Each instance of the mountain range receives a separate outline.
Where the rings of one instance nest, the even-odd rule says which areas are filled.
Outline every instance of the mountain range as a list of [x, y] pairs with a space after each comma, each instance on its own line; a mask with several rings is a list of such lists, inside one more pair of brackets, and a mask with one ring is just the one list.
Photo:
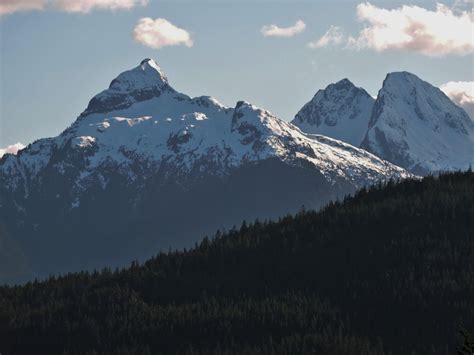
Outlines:
[[117, 76], [107, 89], [92, 98], [86, 108], [73, 123], [58, 136], [35, 141], [16, 155], [7, 154], [0, 159], [0, 255], [6, 256], [0, 264], [0, 278], [5, 281], [25, 279], [57, 272], [123, 265], [135, 259], [143, 260], [160, 250], [187, 247], [219, 229], [229, 229], [245, 220], [272, 219], [307, 208], [316, 209], [368, 185], [385, 181], [466, 168], [474, 162], [474, 124], [463, 110], [450, 101], [441, 91], [412, 74], [404, 72], [388, 74], [376, 99], [346, 78], [321, 90], [297, 113], [292, 123], [281, 120], [269, 112], [244, 101], [237, 102], [234, 108], [225, 106], [212, 97], [203, 96], [192, 98], [175, 90], [158, 64], [150, 59], [144, 59], [138, 66]]
[[415, 75], [407, 72], [395, 72], [387, 75], [375, 100], [363, 89], [357, 87], [346, 78], [321, 90], [297, 113], [292, 123], [309, 133], [323, 134], [358, 146], [417, 175], [437, 174], [441, 171], [466, 169], [474, 163], [474, 123], [463, 109], [454, 104], [441, 90], [422, 80]]
[[122, 265], [134, 259], [142, 259], [164, 249], [190, 246], [200, 238], [220, 228], [229, 228], [246, 220], [274, 218], [306, 208], [317, 208], [375, 182], [411, 177], [407, 171], [364, 150], [338, 140], [321, 135], [305, 133], [294, 125], [277, 118], [269, 112], [244, 101], [238, 101], [235, 107], [226, 107], [213, 98], [206, 96], [192, 98], [173, 89], [161, 68], [153, 60], [145, 59], [136, 67], [122, 73], [112, 81], [109, 87], [91, 99], [87, 107], [72, 124], [58, 136], [35, 141], [16, 155], [6, 154], [0, 161], [0, 222], [3, 226], [2, 245], [13, 245], [22, 262], [16, 271], [5, 276], [15, 278], [29, 270], [28, 277], [80, 269]]

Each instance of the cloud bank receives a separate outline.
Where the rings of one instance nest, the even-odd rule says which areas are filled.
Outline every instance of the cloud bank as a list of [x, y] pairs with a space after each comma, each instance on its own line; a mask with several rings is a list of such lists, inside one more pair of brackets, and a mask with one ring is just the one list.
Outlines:
[[474, 119], [474, 81], [466, 82], [452, 82], [447, 83], [440, 86], [440, 89], [454, 102], [465, 110], [473, 121]]
[[7, 146], [6, 148], [0, 149], [0, 158], [4, 155], [8, 153], [16, 155], [18, 151], [26, 147], [22, 144], [18, 142], [12, 145]]
[[1, 0], [0, 7], [0, 15], [5, 15], [23, 11], [42, 10], [53, 9], [73, 13], [88, 13], [93, 10], [97, 9], [108, 10], [128, 10], [138, 5], [144, 6], [148, 4], [148, 0]]
[[297, 34], [304, 32], [306, 25], [302, 20], [298, 20], [293, 26], [287, 27], [280, 27], [274, 24], [266, 25], [261, 28], [261, 32], [264, 37], [274, 37], [287, 38], [295, 36]]
[[345, 36], [337, 41], [324, 40], [330, 30], [316, 42], [321, 44], [312, 48], [318, 48], [326, 46], [344, 44], [345, 48], [360, 49], [368, 48], [379, 52], [391, 49], [408, 51], [434, 57], [448, 55], [466, 55], [474, 52], [474, 43], [473, 39], [474, 27], [474, 16], [472, 12], [467, 10], [462, 11], [453, 9], [441, 4], [437, 4], [436, 9], [432, 10], [413, 5], [406, 5], [390, 10], [374, 6], [367, 2], [357, 5], [357, 19], [366, 26], [355, 36]]
[[146, 18], [141, 18], [138, 22], [133, 31], [133, 36], [136, 41], [148, 47], [155, 49], [159, 49], [166, 46], [184, 45], [188, 47], [193, 47], [193, 42], [190, 33], [174, 25], [166, 19], [158, 18], [154, 20], [148, 17]]

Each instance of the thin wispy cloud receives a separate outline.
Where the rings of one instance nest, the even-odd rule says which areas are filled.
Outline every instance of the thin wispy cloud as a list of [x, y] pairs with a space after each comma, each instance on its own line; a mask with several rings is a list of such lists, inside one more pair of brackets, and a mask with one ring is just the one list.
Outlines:
[[457, 82], [451, 81], [440, 86], [440, 89], [454, 102], [465, 110], [471, 118], [474, 121], [474, 81], [463, 81]]
[[1, 148], [0, 151], [0, 159], [4, 155], [8, 153], [16, 155], [18, 152], [20, 150], [26, 147], [25, 146], [24, 144], [18, 142], [12, 145], [10, 145], [5, 148]]
[[340, 27], [336, 26], [331, 26], [327, 32], [320, 38], [316, 41], [308, 43], [308, 48], [314, 48], [312, 49], [325, 47], [329, 45], [337, 45], [341, 44], [345, 40], [345, 36], [343, 35], [342, 30]]
[[133, 36], [136, 41], [148, 47], [155, 49], [159, 49], [166, 46], [170, 46], [183, 45], [189, 47], [193, 47], [193, 41], [189, 32], [176, 26], [167, 20], [162, 18], [153, 19], [148, 17], [146, 18], [141, 18], [138, 22], [133, 31]]
[[432, 10], [413, 5], [405, 5], [391, 10], [375, 6], [369, 3], [362, 3], [357, 6], [357, 19], [366, 26], [356, 35], [338, 37], [337, 41], [325, 40], [324, 36], [319, 39], [320, 45], [313, 48], [318, 48], [331, 45], [341, 45], [347, 48], [358, 49], [372, 49], [376, 51], [395, 50], [402, 50], [430, 56], [459, 55], [466, 55], [474, 52], [474, 42], [472, 38], [474, 31], [474, 17], [470, 11], [451, 8], [441, 4], [437, 4], [436, 8]]
[[55, 7], [61, 10], [69, 12], [74, 12], [87, 13], [91, 11], [96, 9], [113, 10], [128, 10], [136, 6], [144, 6], [148, 4], [148, 0], [53, 0], [52, 2]]
[[73, 13], [88, 13], [94, 10], [128, 10], [136, 6], [146, 6], [149, 0], [2, 0], [0, 4], [0, 15], [6, 15], [24, 11], [41, 10], [55, 10]]
[[300, 33], [304, 32], [306, 25], [302, 20], [298, 20], [293, 26], [287, 27], [280, 27], [274, 24], [266, 25], [261, 28], [261, 32], [264, 37], [274, 37], [287, 38], [292, 37]]

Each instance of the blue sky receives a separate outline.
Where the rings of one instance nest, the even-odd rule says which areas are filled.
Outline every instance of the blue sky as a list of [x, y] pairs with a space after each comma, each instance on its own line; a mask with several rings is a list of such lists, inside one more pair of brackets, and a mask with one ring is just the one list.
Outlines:
[[[136, 66], [144, 57], [154, 58], [166, 73], [172, 87], [191, 96], [210, 95], [227, 105], [234, 106], [237, 101], [243, 99], [269, 110], [282, 119], [289, 120], [320, 88], [346, 77], [375, 96], [387, 72], [406, 70], [437, 86], [449, 82], [474, 81], [473, 49], [463, 49], [466, 53], [447, 53], [432, 56], [419, 51], [389, 48], [378, 51], [371, 47], [349, 48], [345, 43], [308, 49], [308, 43], [320, 39], [331, 26], [339, 26], [346, 36], [356, 36], [364, 26], [356, 17], [357, 1], [177, 1], [166, 2], [150, 0], [146, 6], [137, 5], [128, 10], [114, 10], [100, 9], [84, 13], [68, 12], [47, 8], [41, 11], [24, 11], [0, 16], [0, 147], [19, 142], [26, 144], [40, 138], [57, 135], [75, 120], [93, 96], [108, 86], [111, 80], [121, 72]], [[189, 33], [193, 42], [192, 46], [178, 45], [152, 49], [134, 40], [132, 32], [139, 19], [144, 17], [163, 18]], [[304, 31], [288, 38], [263, 36], [261, 29], [263, 25], [293, 26], [298, 19], [307, 25]], [[406, 3], [395, 1], [370, 1], [374, 7], [395, 10]], [[437, 3], [429, 1], [411, 1], [410, 3], [434, 12]], [[443, 4], [453, 6], [451, 1]]]

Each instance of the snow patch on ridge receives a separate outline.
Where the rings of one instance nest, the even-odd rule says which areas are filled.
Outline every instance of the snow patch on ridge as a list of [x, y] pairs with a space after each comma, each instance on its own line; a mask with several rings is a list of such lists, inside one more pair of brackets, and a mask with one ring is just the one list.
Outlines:
[[96, 140], [96, 138], [91, 136], [81, 136], [79, 137], [75, 137], [72, 141], [72, 145], [77, 147], [84, 148], [93, 146]]

